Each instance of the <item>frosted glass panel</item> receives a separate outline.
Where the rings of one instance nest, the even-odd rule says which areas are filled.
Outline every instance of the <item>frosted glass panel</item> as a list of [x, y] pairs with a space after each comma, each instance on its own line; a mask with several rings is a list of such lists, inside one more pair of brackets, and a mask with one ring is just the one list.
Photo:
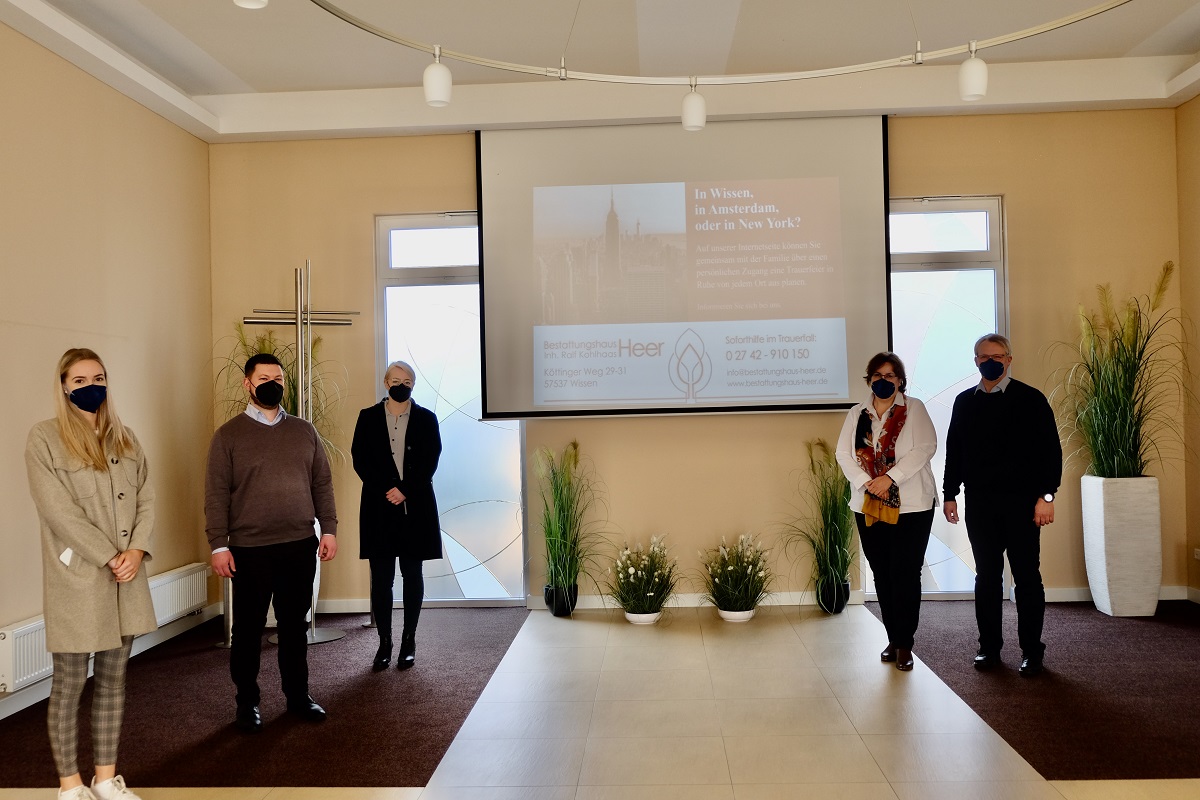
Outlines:
[[[893, 348], [907, 366], [908, 394], [925, 402], [936, 428], [939, 446], [931, 464], [939, 491], [944, 471], [946, 434], [955, 396], [981, 380], [972, 359], [974, 342], [981, 336], [996, 331], [996, 273], [989, 269], [892, 272]], [[924, 592], [974, 592], [974, 562], [964, 524], [950, 525], [938, 508], [935, 517], [923, 575]], [[966, 509], [962, 493], [958, 496], [960, 520]]]
[[964, 211], [958, 212], [910, 213], [890, 213], [889, 218], [890, 249], [893, 254], [955, 252], [985, 252], [989, 250], [988, 231], [988, 215], [986, 211]]
[[440, 509], [444, 559], [425, 562], [427, 599], [490, 599], [523, 597], [520, 492], [519, 422], [513, 421], [479, 421], [481, 407], [478, 296], [478, 284], [460, 285], [386, 287], [385, 298], [388, 361], [405, 360], [416, 369], [415, 402], [437, 413], [444, 450], [433, 482]]

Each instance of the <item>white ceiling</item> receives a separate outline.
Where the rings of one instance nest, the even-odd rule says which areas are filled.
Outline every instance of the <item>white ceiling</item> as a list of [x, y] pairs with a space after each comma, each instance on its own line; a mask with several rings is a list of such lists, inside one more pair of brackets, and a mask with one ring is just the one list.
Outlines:
[[[455, 80], [455, 100], [445, 109], [428, 109], [421, 100], [420, 75], [431, 57], [359, 30], [307, 0], [272, 0], [264, 10], [244, 10], [229, 0], [0, 0], [1, 20], [208, 141], [395, 134], [507, 127], [656, 122], [677, 119], [684, 86], [651, 87], [568, 82], [495, 70], [447, 59]], [[1101, 0], [570, 0], [335, 0], [345, 11], [397, 36], [491, 59], [557, 69], [561, 56], [571, 71], [648, 76], [701, 76], [806, 71], [911, 55], [917, 37], [927, 53], [1030, 28], [1096, 6]], [[957, 99], [956, 72], [960, 58], [853, 75], [778, 84], [703, 87], [711, 119], [867, 113], [938, 114], [1174, 106], [1200, 93], [1200, 0], [1135, 0], [1067, 28], [980, 52], [992, 69], [988, 98], [971, 105]]]

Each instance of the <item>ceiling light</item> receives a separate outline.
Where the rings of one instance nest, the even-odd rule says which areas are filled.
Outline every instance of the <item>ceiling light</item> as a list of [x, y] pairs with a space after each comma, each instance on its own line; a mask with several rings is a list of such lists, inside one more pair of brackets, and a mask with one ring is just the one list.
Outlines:
[[706, 126], [706, 102], [703, 96], [696, 91], [696, 77], [691, 77], [691, 91], [683, 98], [681, 119], [684, 130], [689, 131], [700, 131]]
[[960, 96], [963, 101], [975, 101], [983, 98], [987, 94], [988, 80], [988, 71], [986, 63], [975, 55], [977, 46], [977, 41], [971, 41], [969, 47], [971, 56], [961, 64], [958, 75]]
[[423, 86], [426, 103], [432, 107], [444, 107], [450, 103], [452, 91], [452, 76], [448, 67], [440, 61], [441, 55], [441, 45], [434, 45], [434, 61], [425, 68], [423, 75]]
[[[1053, 21], [1012, 33], [930, 52], [923, 52], [919, 39], [915, 51], [899, 57], [865, 63], [795, 72], [704, 76], [705, 85], [743, 85], [795, 81], [854, 74], [924, 63], [957, 56], [969, 51], [971, 56], [959, 66], [960, 95], [964, 101], [979, 100], [987, 94], [987, 65], [975, 55], [976, 50], [1012, 43], [1081, 22], [1132, 2], [1134, 0], [1105, 0], [1099, 5]], [[564, 55], [558, 67], [544, 67], [499, 61], [453, 50], [454, 60], [482, 67], [541, 77], [635, 85], [683, 85], [690, 82], [693, 90], [683, 99], [684, 126], [690, 131], [704, 128], [705, 115], [705, 99], [695, 91], [697, 77], [617, 75], [566, 70]], [[430, 52], [432, 47], [425, 42], [403, 38], [380, 28], [343, 10], [332, 0], [308, 0], [313, 4], [362, 31], [411, 49]], [[435, 63], [426, 68], [423, 80], [427, 103], [432, 106], [443, 106], [449, 104], [452, 81], [448, 68], [440, 63], [440, 46], [434, 46]], [[261, 7], [267, 0], [234, 0], [240, 5]], [[694, 127], [687, 126], [690, 119]]]
[[269, 0], [234, 0], [235, 4], [240, 7], [250, 9], [260, 9], [264, 7], [268, 4]]

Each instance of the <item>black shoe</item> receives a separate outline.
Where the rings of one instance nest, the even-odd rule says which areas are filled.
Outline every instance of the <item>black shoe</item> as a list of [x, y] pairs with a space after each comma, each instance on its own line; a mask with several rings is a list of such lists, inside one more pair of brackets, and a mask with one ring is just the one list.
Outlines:
[[896, 657], [897, 649], [894, 644], [889, 642], [888, 646], [880, 653], [881, 662], [886, 662], [888, 663], [896, 661]]
[[249, 733], [256, 733], [262, 730], [263, 725], [259, 707], [257, 706], [239, 706], [236, 712], [234, 724], [239, 730]]
[[973, 663], [975, 669], [980, 670], [988, 670], [1000, 663], [1000, 658], [998, 654], [979, 651], [974, 658]]
[[306, 695], [304, 698], [294, 701], [290, 699], [287, 703], [287, 711], [307, 721], [314, 722], [320, 722], [325, 720], [327, 716], [325, 710], [310, 697]]
[[397, 669], [404, 670], [411, 668], [415, 663], [415, 634], [407, 634], [403, 636], [397, 660]]
[[392, 652], [392, 642], [389, 638], [388, 640], [381, 640], [373, 661], [372, 670], [376, 672], [386, 670], [390, 664]]
[[1034, 677], [1042, 673], [1043, 669], [1042, 658], [1036, 658], [1024, 657], [1019, 668], [1019, 674], [1024, 677]]
[[911, 650], [898, 648], [896, 652], [896, 668], [901, 671], [912, 671], [914, 664]]

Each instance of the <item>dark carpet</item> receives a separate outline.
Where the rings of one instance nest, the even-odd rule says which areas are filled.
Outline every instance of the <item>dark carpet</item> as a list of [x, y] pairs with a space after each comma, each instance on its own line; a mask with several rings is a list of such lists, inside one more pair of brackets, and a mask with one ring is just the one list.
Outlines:
[[[1014, 603], [1004, 603], [1004, 665], [985, 673], [974, 670], [971, 661], [978, 648], [973, 601], [924, 601], [914, 653], [1047, 780], [1200, 778], [1200, 690], [1200, 605], [1185, 601], [1163, 601], [1154, 618], [1113, 618], [1098, 612], [1091, 603], [1048, 603], [1043, 639], [1046, 644], [1045, 672], [1036, 678], [1022, 678], [1017, 671], [1020, 661]], [[866, 604], [879, 617], [878, 603]]]
[[[233, 729], [233, 687], [228, 675], [228, 651], [213, 647], [222, 635], [222, 621], [217, 618], [133, 658], [128, 669], [126, 710], [118, 766], [132, 787], [278, 786], [424, 787], [529, 613], [525, 608], [432, 608], [421, 612], [416, 666], [409, 670], [372, 673], [370, 667], [378, 642], [375, 630], [361, 628], [366, 615], [321, 615], [319, 625], [347, 631], [342, 640], [309, 647], [311, 694], [328, 710], [328, 720], [314, 725], [285, 714], [273, 644], [264, 644], [262, 674], [264, 730], [257, 734], [243, 734]], [[46, 729], [45, 700], [0, 722], [0, 786], [17, 788], [57, 786]], [[81, 722], [80, 764], [86, 777], [91, 771], [90, 725], [86, 712]], [[90, 681], [83, 708], [90, 709]]]

